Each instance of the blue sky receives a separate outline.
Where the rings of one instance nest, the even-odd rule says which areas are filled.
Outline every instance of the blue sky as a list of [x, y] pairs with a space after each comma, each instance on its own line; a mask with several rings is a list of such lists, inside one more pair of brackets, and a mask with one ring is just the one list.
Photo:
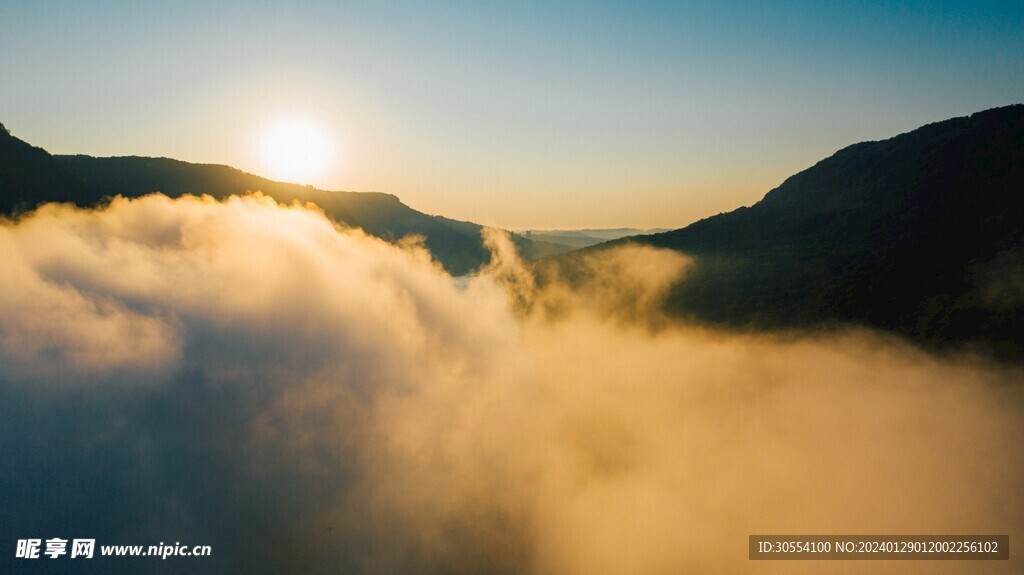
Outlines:
[[258, 142], [266, 125], [281, 115], [298, 114], [322, 126], [336, 142], [334, 161], [313, 183], [325, 188], [394, 193], [418, 210], [507, 227], [680, 226], [699, 218], [754, 202], [789, 175], [856, 141], [889, 137], [922, 124], [1024, 100], [1024, 3], [946, 2], [713, 2], [709, 3], [613, 2], [368, 2], [32, 2], [15, 0], [0, 4], [0, 120], [19, 137], [58, 153], [167, 156], [192, 161], [224, 163], [261, 173]]

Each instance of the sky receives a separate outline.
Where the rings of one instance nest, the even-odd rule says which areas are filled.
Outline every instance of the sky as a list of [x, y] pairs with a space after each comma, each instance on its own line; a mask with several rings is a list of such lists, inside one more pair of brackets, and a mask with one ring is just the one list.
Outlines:
[[698, 219], [753, 203], [788, 176], [855, 142], [887, 138], [928, 123], [1024, 100], [1024, 5], [1019, 2], [366, 2], [63, 2], [14, 0], [0, 3], [0, 120], [16, 136], [55, 153], [164, 156], [193, 162], [222, 163], [271, 177], [264, 135], [283, 119], [298, 118], [317, 128], [331, 144], [325, 170], [303, 182], [327, 189], [392, 193], [419, 211], [509, 228], [680, 227]]

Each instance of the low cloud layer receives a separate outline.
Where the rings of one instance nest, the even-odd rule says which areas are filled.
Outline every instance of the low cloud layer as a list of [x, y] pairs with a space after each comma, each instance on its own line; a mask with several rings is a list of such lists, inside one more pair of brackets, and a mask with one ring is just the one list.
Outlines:
[[[0, 228], [0, 448], [4, 456], [0, 561], [9, 560], [16, 538], [96, 537], [98, 544], [208, 543], [215, 556], [201, 559], [96, 560], [83, 566], [101, 572], [119, 568], [266, 572], [616, 574], [848, 572], [955, 573], [965, 569], [959, 562], [749, 562], [747, 535], [777, 533], [976, 533], [1024, 535], [1021, 372], [964, 358], [936, 359], [892, 337], [854, 330], [830, 334], [738, 335], [678, 325], [656, 315], [658, 298], [693, 265], [680, 255], [632, 245], [588, 259], [588, 281], [573, 288], [553, 279], [537, 284], [501, 234], [488, 232], [494, 262], [477, 276], [456, 282], [413, 241], [396, 247], [353, 230], [339, 229], [316, 211], [255, 196], [225, 201], [154, 195], [90, 211], [52, 205]], [[1011, 551], [1011, 562], [971, 563], [974, 572], [1015, 573], [1021, 564]]]

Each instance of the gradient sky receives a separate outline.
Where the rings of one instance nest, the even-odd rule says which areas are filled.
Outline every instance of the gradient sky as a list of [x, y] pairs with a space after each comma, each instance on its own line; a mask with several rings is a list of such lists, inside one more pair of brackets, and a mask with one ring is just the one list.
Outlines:
[[393, 193], [421, 211], [505, 227], [679, 227], [696, 219], [752, 203], [791, 174], [854, 142], [889, 137], [927, 123], [1024, 100], [1024, 2], [462, 2], [149, 2], [8, 0], [0, 4], [0, 119], [16, 136], [56, 153], [166, 156], [194, 162], [225, 163], [260, 174], [259, 135], [279, 116], [300, 115], [319, 123], [332, 137], [336, 151], [330, 170], [313, 183], [322, 188]]

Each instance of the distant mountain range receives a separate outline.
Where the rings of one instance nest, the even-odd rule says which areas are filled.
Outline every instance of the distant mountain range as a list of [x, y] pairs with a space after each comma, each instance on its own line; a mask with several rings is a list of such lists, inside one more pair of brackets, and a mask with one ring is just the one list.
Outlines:
[[[670, 311], [708, 324], [757, 329], [855, 323], [892, 331], [936, 347], [965, 347], [1007, 358], [1024, 359], [1024, 105], [1014, 105], [932, 124], [887, 140], [854, 144], [786, 180], [755, 205], [701, 220], [684, 228], [660, 234], [632, 237], [589, 249], [602, 249], [626, 240], [676, 250], [695, 256], [697, 264], [690, 275], [672, 291], [668, 304]], [[576, 257], [571, 253], [558, 261], [570, 264]]]
[[628, 236], [645, 235], [668, 231], [667, 229], [609, 228], [605, 229], [555, 230], [523, 230], [519, 232], [526, 238], [533, 240], [580, 248], [586, 247]]
[[[280, 202], [289, 203], [295, 200], [315, 203], [336, 221], [361, 228], [367, 233], [389, 241], [396, 241], [410, 234], [424, 235], [426, 246], [446, 270], [455, 275], [466, 274], [490, 260], [490, 254], [482, 245], [480, 225], [422, 213], [403, 204], [397, 197], [388, 194], [326, 191], [307, 186], [276, 182], [223, 165], [195, 164], [165, 158], [131, 157], [98, 158], [80, 155], [54, 156], [11, 135], [0, 124], [0, 212], [7, 213], [29, 210], [44, 202], [70, 202], [82, 206], [95, 206], [105, 198], [119, 195], [131, 198], [158, 191], [173, 198], [186, 194], [208, 194], [219, 199], [249, 191], [259, 190]], [[526, 259], [569, 251], [573, 246], [524, 238], [517, 234], [512, 237]]]

